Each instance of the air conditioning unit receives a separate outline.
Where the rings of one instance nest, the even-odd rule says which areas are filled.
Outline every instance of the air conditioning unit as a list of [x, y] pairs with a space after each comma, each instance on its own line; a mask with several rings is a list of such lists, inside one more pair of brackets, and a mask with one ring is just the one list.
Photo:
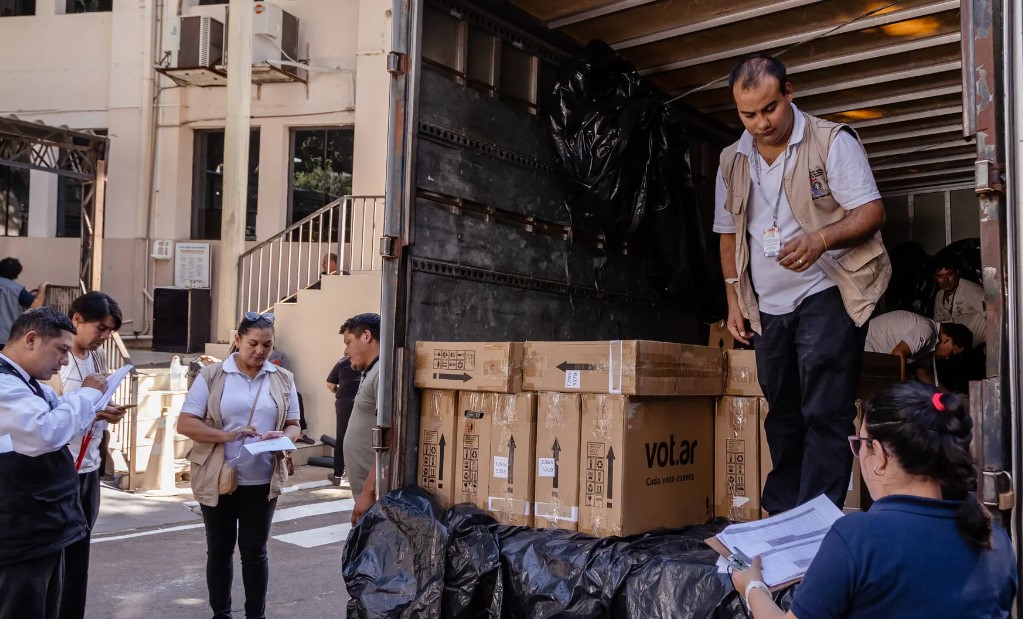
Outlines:
[[257, 0], [253, 5], [253, 37], [252, 48], [253, 82], [259, 83], [279, 82], [305, 80], [305, 70], [287, 63], [297, 63], [300, 56], [299, 47], [299, 19], [275, 5], [261, 0]]
[[225, 30], [223, 23], [209, 16], [195, 15], [169, 20], [164, 36], [164, 49], [170, 51], [167, 60], [157, 70], [183, 86], [193, 85], [200, 86], [226, 86], [226, 74], [219, 67], [224, 58]]

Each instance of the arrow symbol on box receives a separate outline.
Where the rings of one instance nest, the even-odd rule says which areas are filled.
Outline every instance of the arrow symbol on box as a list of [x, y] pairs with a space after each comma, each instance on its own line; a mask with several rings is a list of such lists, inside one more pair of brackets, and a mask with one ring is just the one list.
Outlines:
[[509, 491], [511, 491], [510, 487], [513, 483], [514, 455], [516, 446], [515, 441], [513, 436], [510, 436], [508, 444], [508, 452], [509, 452], [507, 468], [507, 480], [509, 487]]
[[449, 374], [441, 373], [439, 374], [435, 374], [435, 378], [438, 378], [442, 380], [459, 380], [463, 382], [467, 382], [472, 380], [472, 376], [466, 373], [458, 374]]
[[594, 364], [572, 363], [566, 361], [556, 366], [556, 367], [564, 372], [571, 371], [596, 371], [598, 367]]
[[606, 496], [608, 500], [608, 507], [610, 507], [610, 501], [613, 497], [613, 470], [615, 458], [613, 447], [609, 447], [608, 453], [606, 457], [607, 463], [607, 487]]
[[443, 481], [446, 440], [444, 435], [441, 436], [439, 443], [439, 458], [438, 481]]
[[561, 447], [557, 438], [555, 438], [552, 448], [552, 453], [554, 464], [553, 488], [555, 493], [559, 487], [559, 456], [561, 449]]

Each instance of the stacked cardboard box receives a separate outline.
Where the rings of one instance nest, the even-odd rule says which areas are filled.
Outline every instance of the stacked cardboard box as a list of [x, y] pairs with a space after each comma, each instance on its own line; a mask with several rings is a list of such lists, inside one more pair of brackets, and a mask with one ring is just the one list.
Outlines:
[[579, 454], [581, 414], [581, 395], [550, 392], [539, 393], [538, 400], [536, 442], [535, 510], [535, 526], [577, 530], [579, 519]]

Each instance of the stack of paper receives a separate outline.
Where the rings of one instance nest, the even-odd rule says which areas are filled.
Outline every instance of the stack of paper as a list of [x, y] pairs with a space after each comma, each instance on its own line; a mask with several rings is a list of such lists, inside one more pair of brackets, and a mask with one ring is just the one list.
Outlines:
[[762, 560], [763, 580], [771, 588], [790, 583], [801, 579], [818, 551], [824, 537], [834, 522], [844, 514], [826, 496], [822, 495], [813, 500], [794, 509], [763, 520], [730, 525], [707, 543], [724, 556], [735, 554], [752, 558], [759, 555]]

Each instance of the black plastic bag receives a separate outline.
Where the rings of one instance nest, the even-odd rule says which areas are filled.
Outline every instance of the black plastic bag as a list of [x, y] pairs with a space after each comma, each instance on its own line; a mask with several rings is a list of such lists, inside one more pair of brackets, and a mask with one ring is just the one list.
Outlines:
[[343, 553], [342, 572], [350, 597], [347, 609], [348, 618], [435, 618], [441, 616], [441, 599], [444, 591], [445, 555], [448, 539], [447, 530], [439, 521], [436, 508], [427, 493], [417, 488], [391, 491], [371, 507], [349, 535]]
[[443, 617], [453, 619], [500, 619], [504, 599], [500, 550], [494, 531], [496, 524], [493, 519], [474, 507], [466, 505], [445, 514], [444, 521], [447, 526], [449, 543], [446, 554], [444, 593], [442, 603]]
[[716, 242], [711, 232], [713, 205], [701, 209], [692, 175], [686, 133], [677, 110], [667, 103], [665, 96], [644, 84], [634, 66], [601, 41], [593, 41], [577, 56], [563, 62], [547, 109], [549, 129], [555, 155], [573, 191], [568, 201], [574, 227], [592, 234], [602, 234], [612, 246], [627, 241], [630, 255], [638, 256], [651, 283], [662, 296], [676, 301], [685, 312], [710, 322], [724, 316], [726, 309]]

